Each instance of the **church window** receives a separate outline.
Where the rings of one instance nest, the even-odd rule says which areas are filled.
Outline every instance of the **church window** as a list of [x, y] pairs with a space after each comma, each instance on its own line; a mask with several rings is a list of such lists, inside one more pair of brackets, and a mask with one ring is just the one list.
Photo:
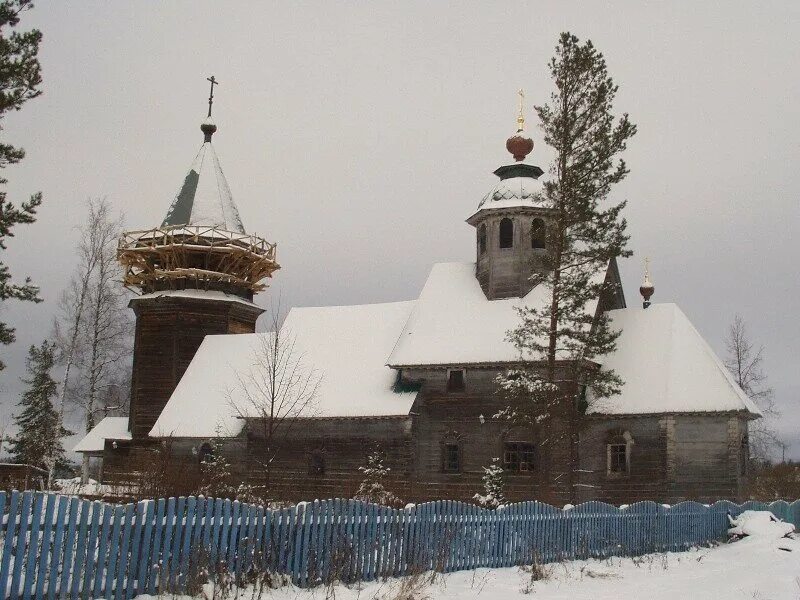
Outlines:
[[628, 471], [627, 444], [609, 444], [609, 473], [626, 474]]
[[626, 476], [630, 473], [631, 451], [634, 442], [630, 433], [626, 431], [617, 430], [612, 432], [608, 440], [607, 447], [607, 473], [609, 477], [621, 477]]
[[546, 246], [545, 236], [546, 232], [545, 224], [543, 220], [538, 218], [533, 220], [531, 228], [531, 247], [534, 249], [544, 249]]
[[461, 453], [460, 444], [455, 441], [443, 443], [443, 459], [442, 461], [443, 471], [453, 473], [461, 471]]
[[749, 451], [749, 441], [748, 434], [745, 432], [741, 439], [740, 448], [740, 476], [746, 476], [747, 474], [748, 465], [750, 452]]
[[202, 464], [209, 463], [213, 462], [214, 454], [212, 446], [208, 443], [204, 443], [201, 447], [198, 453], [199, 461]]
[[479, 252], [482, 256], [486, 252], [487, 244], [487, 229], [485, 224], [481, 224], [479, 228], [478, 239], [479, 248]]
[[533, 471], [535, 464], [535, 448], [534, 444], [527, 442], [510, 441], [504, 443], [503, 468], [508, 471], [521, 472]]
[[512, 248], [513, 246], [514, 229], [513, 222], [510, 218], [504, 218], [500, 221], [499, 230], [499, 246], [501, 249], [506, 248]]
[[309, 460], [309, 474], [314, 475], [321, 475], [325, 474], [325, 458], [322, 452], [315, 452], [310, 455]]
[[452, 393], [465, 391], [465, 373], [463, 369], [449, 369], [447, 377], [447, 391]]

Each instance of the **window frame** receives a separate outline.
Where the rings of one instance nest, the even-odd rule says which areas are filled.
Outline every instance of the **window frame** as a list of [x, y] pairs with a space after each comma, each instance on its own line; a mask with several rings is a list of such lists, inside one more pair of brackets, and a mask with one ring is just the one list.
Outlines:
[[[545, 221], [542, 219], [537, 217], [532, 220], [530, 229], [531, 239], [531, 249], [538, 250], [542, 250], [546, 249], [546, 239], [547, 227]], [[536, 241], [540, 241], [540, 245], [536, 245]], [[540, 234], [538, 238], [536, 234]]]
[[[635, 443], [629, 431], [622, 432], [618, 431], [609, 436], [606, 446], [606, 473], [608, 478], [625, 478], [630, 476], [631, 470], [632, 447]], [[612, 469], [615, 465], [614, 460], [615, 455], [613, 447], [624, 447], [624, 470]]]
[[749, 432], [746, 430], [741, 436], [739, 453], [740, 457], [740, 462], [739, 477], [745, 477], [748, 475], [748, 470], [750, 454], [749, 441]]
[[[462, 368], [454, 368], [450, 369], [447, 369], [446, 382], [445, 390], [449, 394], [455, 394], [462, 393], [466, 392], [466, 369]], [[451, 375], [458, 372], [462, 373], [461, 374], [461, 385], [459, 389], [455, 389], [451, 388]]]
[[309, 454], [308, 461], [308, 475], [321, 476], [326, 474], [327, 468], [325, 453], [322, 451], [314, 451]]
[[[515, 228], [513, 219], [509, 217], [503, 217], [500, 221], [498, 227], [498, 249], [504, 250], [513, 249], [514, 245], [514, 233]], [[503, 228], [505, 223], [508, 223], [510, 227], [510, 232], [505, 232], [510, 236], [508, 240], [509, 245], [504, 245], [504, 233]]]
[[[531, 473], [536, 471], [536, 455], [537, 447], [533, 442], [520, 440], [504, 440], [503, 445], [503, 469], [508, 472], [521, 474], [526, 473]], [[511, 455], [516, 455], [516, 460], [510, 460]], [[527, 456], [527, 460], [523, 460], [523, 456]]]
[[[462, 463], [462, 446], [459, 440], [451, 438], [443, 441], [441, 445], [442, 447], [442, 463], [441, 468], [442, 472], [451, 474], [456, 473], [461, 473], [463, 468]], [[454, 448], [455, 450], [455, 467], [453, 468], [450, 461], [452, 457], [450, 451]]]
[[[627, 474], [629, 471], [628, 443], [615, 442], [615, 443], [608, 443], [608, 451], [609, 455], [608, 460], [608, 471], [610, 475], [617, 476]], [[621, 463], [619, 460], [621, 456]]]
[[[213, 462], [214, 456], [213, 446], [210, 443], [206, 442], [199, 447], [197, 452], [199, 464], [201, 465], [206, 464]], [[210, 461], [208, 460], [210, 457]]]

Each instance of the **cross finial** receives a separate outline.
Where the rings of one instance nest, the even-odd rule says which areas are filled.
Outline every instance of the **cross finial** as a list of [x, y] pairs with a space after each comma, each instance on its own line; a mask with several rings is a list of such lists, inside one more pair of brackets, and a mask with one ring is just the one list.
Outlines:
[[645, 257], [645, 278], [649, 280], [649, 267], [650, 261], [649, 257]]
[[210, 94], [208, 102], [209, 105], [207, 117], [211, 118], [213, 99], [213, 95], [214, 85], [219, 85], [219, 83], [213, 75], [206, 80], [210, 82]]
[[525, 95], [523, 89], [518, 89], [519, 101], [519, 111], [517, 119], [518, 127], [518, 131], [522, 131], [524, 128], [524, 101]]

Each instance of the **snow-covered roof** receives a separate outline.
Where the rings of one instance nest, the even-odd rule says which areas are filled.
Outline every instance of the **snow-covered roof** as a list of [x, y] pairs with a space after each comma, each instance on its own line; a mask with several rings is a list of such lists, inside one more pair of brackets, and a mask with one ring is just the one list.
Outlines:
[[[475, 275], [475, 263], [439, 263], [434, 265], [413, 311], [388, 360], [388, 364], [393, 366], [456, 365], [516, 362], [522, 359], [516, 348], [506, 338], [506, 333], [520, 324], [520, 318], [514, 307], [533, 307], [544, 306], [548, 298], [545, 286], [536, 286], [524, 298], [487, 299]], [[587, 309], [593, 313], [596, 300]]]
[[244, 228], [227, 182], [211, 141], [206, 141], [201, 146], [188, 173], [163, 222], [162, 226], [191, 225], [211, 226], [237, 233], [245, 233]]
[[603, 367], [614, 369], [625, 382], [620, 395], [605, 399], [590, 399], [588, 412], [598, 414], [632, 414], [748, 411], [755, 416], [761, 414], [756, 405], [742, 392], [720, 360], [676, 304], [652, 304], [648, 309], [630, 308], [609, 311], [613, 328], [623, 330], [617, 342], [617, 351], [603, 359]]
[[[306, 368], [313, 368], [321, 378], [316, 404], [303, 413], [308, 417], [407, 416], [416, 396], [416, 391], [395, 391], [396, 372], [386, 365], [386, 359], [414, 305], [414, 301], [368, 305], [291, 309], [281, 331], [295, 341], [294, 356], [301, 356]], [[222, 435], [237, 435], [244, 424], [237, 413], [248, 409], [243, 385], [252, 390], [251, 375], [268, 334], [207, 335], [150, 433], [153, 437], [213, 437], [218, 429]]]
[[133, 298], [133, 301], [144, 300], [162, 297], [173, 297], [188, 298], [200, 300], [206, 300], [234, 302], [244, 304], [250, 306], [256, 306], [254, 303], [238, 296], [220, 291], [208, 290], [185, 289], [183, 290], [167, 290], [144, 294]]
[[543, 206], [543, 183], [537, 179], [521, 176], [500, 180], [488, 194], [479, 203], [478, 208], [500, 208], [522, 206]]
[[550, 207], [543, 194], [543, 183], [538, 179], [542, 172], [538, 167], [524, 163], [502, 166], [494, 172], [501, 178], [496, 184], [482, 199], [478, 204], [477, 211], [466, 220], [471, 223], [480, 212], [488, 210], [516, 208], [546, 208]]
[[103, 451], [105, 439], [116, 440], [131, 440], [131, 435], [128, 426], [128, 417], [105, 417], [74, 447], [73, 451], [78, 452], [86, 452], [91, 453]]

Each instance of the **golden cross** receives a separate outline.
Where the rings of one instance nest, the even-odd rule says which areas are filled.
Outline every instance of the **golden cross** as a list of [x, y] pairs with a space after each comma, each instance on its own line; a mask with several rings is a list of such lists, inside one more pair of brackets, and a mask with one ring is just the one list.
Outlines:
[[523, 88], [518, 90], [519, 100], [519, 113], [517, 119], [518, 126], [518, 130], [523, 130], [524, 126], [524, 98], [525, 96]]
[[649, 279], [649, 265], [650, 261], [649, 257], [645, 257], [645, 278], [648, 279]]

